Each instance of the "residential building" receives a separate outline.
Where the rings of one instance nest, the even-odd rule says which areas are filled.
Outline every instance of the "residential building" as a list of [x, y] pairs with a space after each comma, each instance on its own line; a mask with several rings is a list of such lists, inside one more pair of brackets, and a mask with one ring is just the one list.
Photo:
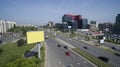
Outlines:
[[9, 29], [14, 27], [16, 24], [16, 22], [10, 21], [8, 21], [0, 20], [0, 32], [1, 34], [6, 33]]
[[54, 26], [54, 22], [49, 21], [48, 23], [48, 27], [53, 27]]

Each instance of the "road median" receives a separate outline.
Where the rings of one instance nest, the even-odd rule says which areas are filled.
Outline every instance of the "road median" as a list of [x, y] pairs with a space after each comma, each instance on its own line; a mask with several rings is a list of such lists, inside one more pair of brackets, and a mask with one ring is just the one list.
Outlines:
[[80, 55], [84, 57], [90, 61], [94, 64], [99, 67], [110, 67], [110, 65], [106, 63], [95, 57], [82, 50], [81, 50], [78, 48], [74, 48], [71, 50], [73, 50], [79, 54]]

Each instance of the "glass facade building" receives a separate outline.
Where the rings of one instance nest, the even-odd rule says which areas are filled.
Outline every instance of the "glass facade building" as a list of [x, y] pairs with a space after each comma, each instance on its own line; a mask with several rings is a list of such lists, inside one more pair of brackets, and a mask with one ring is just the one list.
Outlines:
[[82, 19], [82, 29], [88, 29], [88, 19]]
[[116, 34], [120, 34], [120, 15], [119, 13], [116, 17], [116, 19], [113, 29], [113, 33]]
[[68, 30], [68, 26], [71, 26], [72, 31], [73, 30], [77, 30], [78, 29], [78, 25], [81, 18], [81, 15], [77, 15], [69, 14], [65, 14], [62, 18], [62, 22], [64, 23], [65, 22], [64, 26], [65, 24], [65, 26], [62, 27], [65, 29], [67, 28]]

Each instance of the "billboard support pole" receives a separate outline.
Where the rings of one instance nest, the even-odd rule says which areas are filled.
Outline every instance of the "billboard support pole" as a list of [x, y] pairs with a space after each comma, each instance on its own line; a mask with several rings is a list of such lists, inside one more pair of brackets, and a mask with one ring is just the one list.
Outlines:
[[37, 44], [38, 48], [38, 56], [40, 60], [41, 58], [41, 52], [40, 51], [41, 47], [41, 43], [40, 42]]

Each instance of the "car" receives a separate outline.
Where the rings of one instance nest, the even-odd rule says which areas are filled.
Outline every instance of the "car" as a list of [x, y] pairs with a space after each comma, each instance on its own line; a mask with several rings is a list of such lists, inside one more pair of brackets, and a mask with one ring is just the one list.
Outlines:
[[88, 49], [87, 46], [82, 47], [85, 49]]
[[69, 47], [66, 46], [62, 46], [66, 49]]
[[106, 62], [110, 61], [109, 60], [109, 58], [103, 56], [99, 56], [98, 58], [103, 61]]
[[67, 51], [64, 53], [68, 56], [70, 56], [70, 52], [68, 51]]
[[56, 45], [59, 47], [61, 47], [61, 44]]
[[35, 55], [35, 52], [33, 51], [26, 51], [24, 55], [25, 58], [28, 58]]
[[45, 36], [45, 39], [48, 39], [48, 36]]
[[4, 41], [0, 40], [0, 44], [2, 44], [2, 42]]
[[117, 48], [114, 47], [110, 47], [115, 50]]

